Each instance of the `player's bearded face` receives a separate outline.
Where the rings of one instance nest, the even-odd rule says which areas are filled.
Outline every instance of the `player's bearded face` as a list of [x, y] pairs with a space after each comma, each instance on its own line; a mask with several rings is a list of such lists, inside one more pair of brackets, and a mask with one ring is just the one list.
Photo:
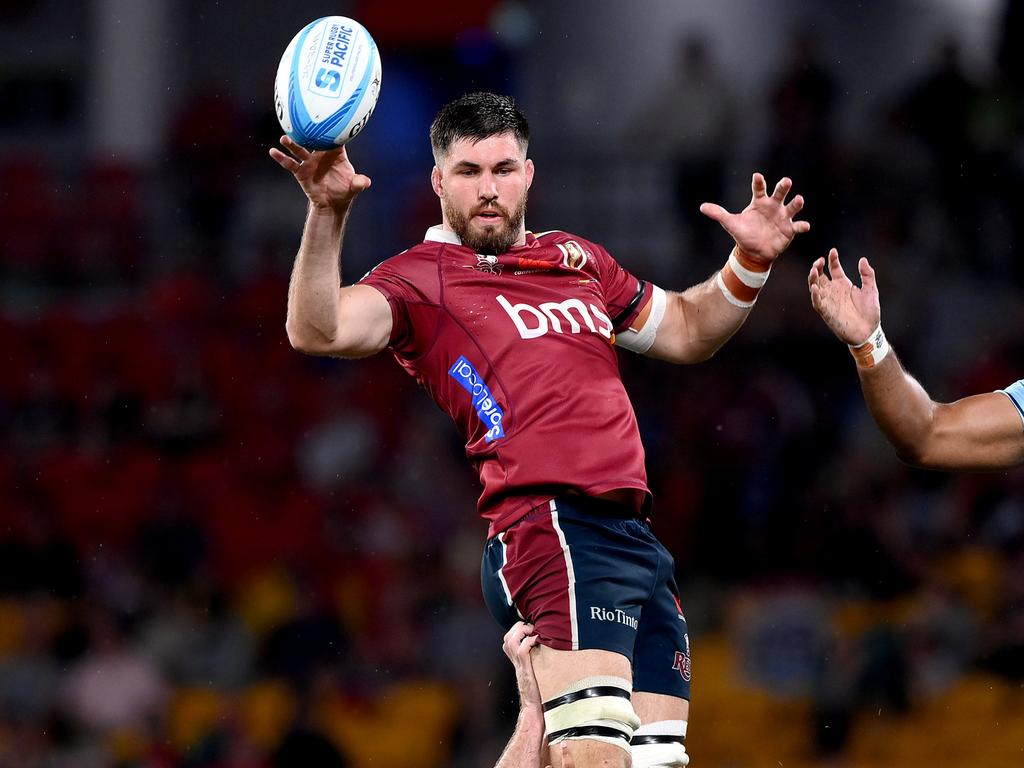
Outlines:
[[445, 222], [459, 237], [464, 245], [481, 254], [497, 255], [505, 252], [524, 239], [524, 219], [528, 192], [533, 176], [533, 162], [526, 157], [526, 149], [512, 133], [504, 133], [480, 139], [460, 139], [454, 142], [432, 173], [432, 186], [440, 198]]
[[527, 192], [524, 188], [520, 199], [508, 208], [494, 200], [480, 201], [467, 209], [458, 205], [456, 201], [446, 195], [441, 200], [447, 220], [464, 245], [481, 254], [500, 254], [509, 250], [519, 238], [522, 230], [527, 200]]

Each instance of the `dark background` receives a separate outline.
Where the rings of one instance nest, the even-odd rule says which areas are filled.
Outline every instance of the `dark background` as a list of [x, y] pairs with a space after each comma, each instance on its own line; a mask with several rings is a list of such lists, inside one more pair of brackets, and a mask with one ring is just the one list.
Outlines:
[[676, 290], [703, 279], [724, 261], [731, 243], [696, 211], [703, 199], [743, 207], [752, 170], [793, 177], [814, 228], [781, 259], [749, 322], [711, 362], [683, 369], [625, 354], [621, 365], [643, 431], [656, 507], [655, 529], [675, 555], [693, 642], [694, 696], [688, 744], [697, 766], [1009, 766], [1024, 758], [1024, 487], [1021, 473], [952, 476], [902, 466], [864, 411], [851, 358], [811, 311], [804, 282], [810, 262], [836, 244], [848, 267], [868, 255], [878, 271], [886, 332], [903, 360], [938, 400], [1005, 387], [1022, 375], [1024, 253], [1024, 3], [994, 0], [862, 2], [436, 2], [171, 2], [25, 0], [0, 7], [0, 766], [492, 766], [517, 711], [511, 672], [479, 593], [479, 557], [486, 528], [473, 512], [477, 489], [452, 426], [387, 356], [355, 362], [306, 358], [290, 349], [284, 332], [285, 290], [305, 211], [302, 192], [265, 154], [279, 134], [270, 97], [278, 59], [293, 34], [314, 17], [338, 12], [362, 20], [381, 45], [384, 73], [380, 106], [349, 152], [375, 185], [356, 205], [345, 247], [346, 280], [418, 240], [440, 214], [429, 184], [428, 122], [443, 101], [481, 87], [513, 93], [531, 120], [536, 175], [527, 226], [566, 229], [603, 243], [633, 272]]

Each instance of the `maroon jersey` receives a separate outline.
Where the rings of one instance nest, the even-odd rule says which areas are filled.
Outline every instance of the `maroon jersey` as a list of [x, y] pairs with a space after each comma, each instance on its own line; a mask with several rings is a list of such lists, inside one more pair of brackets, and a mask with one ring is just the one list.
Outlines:
[[634, 412], [620, 377], [614, 343], [616, 334], [624, 332], [651, 296], [652, 287], [629, 274], [601, 246], [567, 233], [526, 234], [526, 243], [498, 256], [483, 256], [462, 245], [455, 234], [433, 226], [422, 243], [378, 265], [361, 282], [380, 290], [392, 307], [393, 325], [389, 346], [397, 359], [455, 422], [466, 441], [466, 451], [483, 484], [478, 511], [490, 523], [489, 537], [505, 529], [533, 508], [569, 491], [595, 496], [616, 489], [633, 489], [638, 507], [648, 495], [643, 449]]

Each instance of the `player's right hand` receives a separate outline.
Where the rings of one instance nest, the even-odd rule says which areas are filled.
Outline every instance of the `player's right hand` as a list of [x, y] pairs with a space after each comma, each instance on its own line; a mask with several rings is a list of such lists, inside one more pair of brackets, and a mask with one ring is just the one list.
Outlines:
[[838, 251], [834, 247], [828, 254], [828, 274], [825, 269], [826, 259], [820, 258], [813, 263], [807, 279], [813, 307], [837, 337], [849, 345], [859, 345], [866, 341], [880, 323], [880, 304], [874, 271], [866, 258], [862, 258], [857, 262], [862, 286], [856, 286], [846, 275], [839, 260]]
[[356, 173], [344, 147], [328, 151], [308, 151], [287, 136], [281, 136], [280, 143], [288, 152], [283, 152], [275, 147], [269, 150], [270, 156], [281, 166], [293, 174], [314, 207], [324, 210], [345, 211], [356, 196], [370, 186], [371, 181], [367, 176]]

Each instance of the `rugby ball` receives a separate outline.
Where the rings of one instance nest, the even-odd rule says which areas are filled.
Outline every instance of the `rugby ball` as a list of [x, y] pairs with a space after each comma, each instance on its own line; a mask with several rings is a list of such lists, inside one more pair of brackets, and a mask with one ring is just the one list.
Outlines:
[[329, 150], [344, 145], [364, 128], [376, 105], [380, 89], [382, 69], [377, 46], [365, 28], [354, 20], [341, 16], [327, 16], [308, 23], [291, 41], [280, 60], [275, 83], [275, 109], [284, 132], [298, 144], [309, 150]]

